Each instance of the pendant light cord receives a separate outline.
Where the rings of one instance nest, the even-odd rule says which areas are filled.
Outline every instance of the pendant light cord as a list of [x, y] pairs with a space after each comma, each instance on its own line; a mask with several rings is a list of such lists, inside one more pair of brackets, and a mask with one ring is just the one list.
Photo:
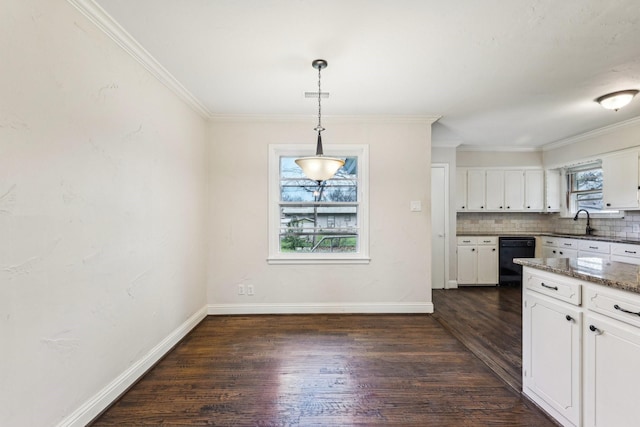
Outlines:
[[321, 136], [321, 132], [325, 130], [322, 126], [321, 121], [321, 75], [322, 65], [319, 65], [318, 68], [318, 124], [315, 129], [318, 133], [316, 153], [316, 156], [322, 156], [323, 154], [322, 140]]

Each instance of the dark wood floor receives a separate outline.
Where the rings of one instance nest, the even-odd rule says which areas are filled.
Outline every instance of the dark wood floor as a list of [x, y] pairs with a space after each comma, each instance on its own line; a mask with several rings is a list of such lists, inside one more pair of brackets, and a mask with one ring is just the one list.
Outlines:
[[[496, 375], [439, 323], [442, 319], [431, 315], [267, 315], [263, 316], [209, 316], [137, 384], [95, 422], [93, 426], [152, 425], [190, 426], [209, 425], [234, 426], [351, 426], [355, 425], [452, 426], [554, 426], [546, 416]], [[437, 298], [444, 307], [450, 292], [452, 297], [465, 292], [448, 291]]]
[[434, 316], [439, 322], [516, 391], [521, 391], [522, 387], [521, 369], [522, 365], [522, 293], [520, 287], [462, 287], [457, 289], [433, 290], [433, 301], [436, 308]]

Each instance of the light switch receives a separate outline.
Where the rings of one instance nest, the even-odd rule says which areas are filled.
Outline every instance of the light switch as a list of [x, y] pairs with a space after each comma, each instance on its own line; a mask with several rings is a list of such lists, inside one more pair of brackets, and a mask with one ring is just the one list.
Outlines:
[[411, 201], [410, 206], [410, 210], [413, 212], [418, 212], [422, 211], [422, 206], [421, 201]]

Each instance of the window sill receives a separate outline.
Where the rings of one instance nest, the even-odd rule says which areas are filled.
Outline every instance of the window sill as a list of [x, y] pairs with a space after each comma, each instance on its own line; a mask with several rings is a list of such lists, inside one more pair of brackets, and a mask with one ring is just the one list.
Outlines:
[[296, 265], [305, 264], [313, 265], [340, 264], [369, 264], [371, 259], [368, 257], [351, 257], [347, 258], [343, 257], [333, 257], [329, 256], [315, 257], [288, 257], [283, 256], [279, 257], [271, 257], [267, 258], [267, 263], [271, 265], [298, 264]]

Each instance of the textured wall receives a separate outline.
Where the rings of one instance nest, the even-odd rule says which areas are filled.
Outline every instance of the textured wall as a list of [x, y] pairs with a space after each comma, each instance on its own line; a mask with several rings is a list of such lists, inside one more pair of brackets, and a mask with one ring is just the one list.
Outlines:
[[61, 421], [131, 366], [205, 305], [206, 123], [66, 2], [61, 0], [11, 1], [0, 14], [0, 50], [2, 78], [0, 85], [0, 317], [0, 426], [51, 426]]
[[[430, 220], [430, 124], [385, 120], [342, 120], [338, 118], [325, 120], [324, 144], [369, 144], [370, 170], [370, 265], [268, 265], [267, 217], [268, 207], [267, 187], [268, 144], [309, 144], [309, 153], [314, 151], [313, 118], [304, 121], [260, 120], [217, 121], [211, 124], [210, 180], [211, 222], [208, 295], [210, 305], [243, 312], [291, 310], [323, 311], [339, 307], [405, 307], [423, 311], [431, 305], [430, 266], [431, 257]], [[237, 283], [254, 284], [255, 295], [251, 297], [237, 295]], [[410, 212], [411, 200], [422, 200], [422, 212]]]

